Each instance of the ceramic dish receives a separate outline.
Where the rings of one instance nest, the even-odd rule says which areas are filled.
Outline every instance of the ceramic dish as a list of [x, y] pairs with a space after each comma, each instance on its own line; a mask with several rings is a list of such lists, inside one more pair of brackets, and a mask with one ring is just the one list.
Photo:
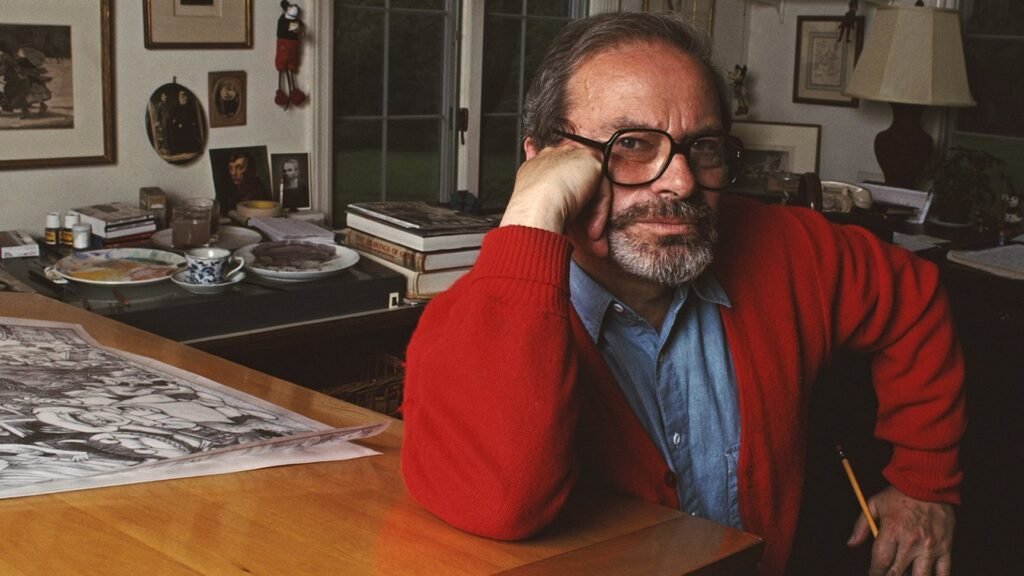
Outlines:
[[182, 270], [172, 275], [171, 280], [176, 284], [188, 292], [201, 295], [218, 294], [223, 292], [243, 280], [246, 276], [244, 271], [239, 271], [229, 276], [222, 282], [218, 284], [205, 285], [195, 284], [187, 281], [188, 270]]
[[146, 284], [165, 280], [180, 269], [185, 263], [185, 258], [178, 254], [162, 250], [143, 248], [113, 248], [73, 253], [56, 262], [52, 268], [54, 272], [69, 280], [86, 284], [107, 285]]
[[264, 278], [282, 281], [305, 281], [325, 277], [341, 271], [355, 264], [359, 259], [358, 253], [346, 247], [331, 244], [296, 241], [277, 241], [250, 245], [239, 249], [234, 254], [243, 258], [246, 269]]
[[[225, 248], [232, 251], [247, 245], [260, 242], [263, 238], [260, 233], [252, 229], [239, 226], [221, 225], [218, 230], [218, 238], [210, 246]], [[168, 228], [156, 232], [151, 237], [151, 242], [158, 247], [171, 250], [181, 250], [172, 246], [172, 230]]]

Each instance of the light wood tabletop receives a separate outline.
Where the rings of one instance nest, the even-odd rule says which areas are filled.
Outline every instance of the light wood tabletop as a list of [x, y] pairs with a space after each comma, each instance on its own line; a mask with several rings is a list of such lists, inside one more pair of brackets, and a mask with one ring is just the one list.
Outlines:
[[[417, 505], [405, 491], [398, 466], [403, 424], [395, 420], [383, 434], [359, 442], [383, 454], [352, 460], [277, 467], [245, 472], [0, 500], [0, 574], [144, 574], [385, 575], [488, 574], [506, 571], [510, 574], [751, 574], [762, 550], [758, 538], [662, 507], [606, 494], [582, 494], [556, 524], [537, 537], [521, 542], [499, 542], [474, 536], [450, 527]], [[81, 324], [99, 343], [165, 362], [251, 394], [333, 426], [342, 427], [386, 420], [383, 416], [86, 311], [34, 294], [0, 293], [0, 316], [30, 318]]]

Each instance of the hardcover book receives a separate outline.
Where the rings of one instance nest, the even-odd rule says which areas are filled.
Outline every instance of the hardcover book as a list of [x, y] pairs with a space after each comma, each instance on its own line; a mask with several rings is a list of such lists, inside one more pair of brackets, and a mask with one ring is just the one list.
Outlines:
[[413, 249], [352, 228], [347, 228], [341, 232], [343, 243], [351, 248], [376, 256], [414, 271], [431, 271], [471, 266], [475, 262], [480, 250], [476, 247], [467, 249], [438, 251], [434, 252], [421, 252]]
[[430, 272], [418, 272], [404, 267], [369, 253], [356, 250], [360, 256], [397, 272], [406, 277], [407, 284], [405, 297], [411, 299], [428, 299], [447, 289], [470, 270], [471, 266]]
[[347, 208], [350, 213], [355, 213], [403, 228], [428, 232], [443, 232], [454, 231], [463, 232], [484, 230], [494, 227], [496, 223], [494, 219], [462, 212], [450, 208], [432, 205], [422, 201], [381, 201], [349, 204]]
[[488, 229], [479, 229], [469, 232], [454, 232], [442, 234], [428, 233], [413, 229], [405, 229], [353, 212], [348, 212], [346, 216], [348, 227], [359, 230], [366, 233], [413, 249], [422, 252], [429, 252], [479, 247]]
[[124, 202], [111, 202], [72, 209], [79, 214], [81, 223], [91, 224], [93, 235], [106, 237], [109, 231], [120, 228], [136, 228], [151, 222], [155, 229], [155, 216], [153, 212], [135, 205]]

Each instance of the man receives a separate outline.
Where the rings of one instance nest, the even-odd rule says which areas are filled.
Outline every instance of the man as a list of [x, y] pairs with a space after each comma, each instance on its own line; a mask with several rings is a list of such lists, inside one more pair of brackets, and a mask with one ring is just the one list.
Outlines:
[[261, 178], [251, 170], [251, 159], [247, 151], [239, 150], [229, 156], [227, 168], [232, 185], [225, 198], [220, 200], [221, 214], [226, 216], [240, 202], [251, 200], [271, 200], [270, 196]]
[[291, 210], [309, 205], [309, 193], [308, 186], [302, 182], [298, 159], [293, 158], [289, 158], [284, 160], [281, 166], [282, 173], [281, 192], [281, 197], [282, 209]]
[[[811, 210], [761, 204], [720, 194], [738, 171], [739, 145], [731, 136], [724, 81], [712, 71], [707, 52], [684, 24], [669, 15], [607, 14], [569, 24], [551, 47], [534, 80], [525, 111], [526, 156], [500, 227], [488, 234], [473, 270], [426, 308], [408, 349], [404, 412], [403, 472], [411, 494], [432, 512], [459, 528], [494, 538], [516, 539], [530, 536], [554, 520], [577, 483], [594, 483], [754, 532], [766, 540], [761, 573], [774, 576], [785, 571], [799, 510], [806, 444], [808, 395], [817, 373], [840, 347], [869, 353], [880, 405], [876, 434], [893, 444], [893, 458], [883, 473], [892, 485], [869, 500], [881, 530], [873, 545], [871, 574], [949, 574], [953, 516], [960, 479], [957, 446], [964, 429], [961, 358], [934, 267], [853, 227], [836, 227]], [[856, 524], [851, 544], [867, 542], [866, 521]]]
[[190, 93], [184, 90], [179, 90], [177, 96], [177, 105], [173, 106], [167, 113], [165, 139], [167, 153], [173, 161], [183, 162], [194, 157], [202, 151], [204, 144], [203, 129], [197, 107], [190, 97]]

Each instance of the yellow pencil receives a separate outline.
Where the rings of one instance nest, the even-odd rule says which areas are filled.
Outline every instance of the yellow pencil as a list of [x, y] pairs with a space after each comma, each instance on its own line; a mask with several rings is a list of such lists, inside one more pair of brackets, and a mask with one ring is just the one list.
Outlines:
[[874, 519], [870, 512], [866, 501], [860, 488], [850, 464], [846, 457], [845, 452], [841, 445], [837, 444], [836, 447], [847, 476], [856, 496], [865, 518], [867, 521], [873, 537], [877, 538], [878, 530]]

